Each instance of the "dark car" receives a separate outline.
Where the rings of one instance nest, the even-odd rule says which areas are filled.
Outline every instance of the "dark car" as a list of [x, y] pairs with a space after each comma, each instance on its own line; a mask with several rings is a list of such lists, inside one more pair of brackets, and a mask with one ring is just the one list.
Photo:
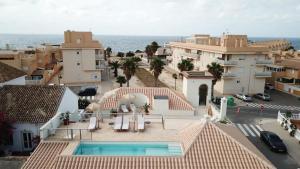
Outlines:
[[270, 95], [261, 93], [256, 93], [258, 94], [254, 95], [255, 98], [260, 99], [266, 101], [270, 101], [271, 99]]
[[95, 96], [97, 93], [97, 89], [94, 87], [85, 87], [87, 88], [83, 88], [79, 91], [78, 95], [81, 96]]
[[287, 151], [286, 145], [283, 142], [279, 136], [272, 132], [266, 131], [261, 131], [260, 134], [260, 138], [265, 144], [269, 146], [272, 151], [277, 152], [286, 153]]
[[266, 83], [265, 86], [265, 90], [274, 90], [275, 88], [272, 84], [268, 83]]

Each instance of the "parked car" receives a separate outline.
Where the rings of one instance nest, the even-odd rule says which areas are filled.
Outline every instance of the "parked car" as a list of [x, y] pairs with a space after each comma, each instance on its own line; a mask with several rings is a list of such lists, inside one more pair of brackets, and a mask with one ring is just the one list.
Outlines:
[[97, 93], [97, 87], [93, 87], [89, 86], [91, 87], [82, 87], [79, 92], [78, 95], [81, 96], [95, 96]]
[[268, 146], [269, 146], [272, 151], [277, 152], [286, 153], [287, 151], [286, 145], [285, 145], [280, 137], [274, 133], [269, 131], [261, 131], [260, 134], [260, 139]]
[[270, 95], [261, 93], [256, 93], [258, 94], [254, 95], [255, 98], [260, 99], [266, 101], [270, 101], [271, 99]]
[[251, 96], [239, 93], [235, 95], [235, 97], [242, 100], [246, 102], [251, 102], [252, 101], [252, 97]]
[[266, 83], [265, 86], [265, 90], [274, 90], [275, 88], [272, 84], [268, 83]]

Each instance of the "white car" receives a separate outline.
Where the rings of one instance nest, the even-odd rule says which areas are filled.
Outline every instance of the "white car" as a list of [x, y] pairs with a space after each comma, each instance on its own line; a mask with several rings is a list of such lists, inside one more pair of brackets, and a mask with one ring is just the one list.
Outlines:
[[252, 97], [251, 96], [240, 93], [239, 93], [235, 95], [235, 97], [242, 100], [246, 102], [251, 102], [252, 101]]

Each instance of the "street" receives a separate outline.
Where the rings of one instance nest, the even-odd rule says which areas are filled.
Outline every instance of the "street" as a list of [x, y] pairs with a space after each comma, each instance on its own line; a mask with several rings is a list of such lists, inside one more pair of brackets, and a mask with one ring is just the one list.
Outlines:
[[[278, 109], [274, 108], [275, 107], [262, 109], [258, 106], [252, 107], [241, 101], [236, 101], [241, 110], [237, 113], [237, 107], [232, 108], [228, 108], [227, 113], [228, 118], [236, 127], [240, 129], [243, 134], [272, 162], [277, 168], [292, 169], [296, 169], [300, 167], [300, 145], [296, 139], [290, 136], [286, 130], [284, 130], [276, 120], [277, 120]], [[275, 133], [280, 136], [283, 141], [286, 145], [288, 150], [288, 154], [281, 154], [273, 152], [260, 140], [258, 132], [262, 130], [271, 131]], [[294, 96], [282, 97], [287, 94], [276, 91], [272, 91], [272, 96], [274, 99], [274, 101], [264, 103], [272, 105], [273, 104], [288, 105], [292, 107], [298, 107], [300, 102]], [[255, 103], [264, 101], [260, 101], [254, 100], [254, 104]], [[297, 110], [292, 110], [295, 113], [300, 111]], [[280, 110], [283, 111], [288, 111], [286, 110]], [[281, 108], [286, 108], [285, 106]]]

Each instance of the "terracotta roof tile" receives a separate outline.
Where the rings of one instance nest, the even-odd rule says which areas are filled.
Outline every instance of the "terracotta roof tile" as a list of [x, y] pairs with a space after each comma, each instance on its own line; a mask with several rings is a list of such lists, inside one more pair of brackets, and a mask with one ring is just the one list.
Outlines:
[[19, 77], [27, 75], [26, 74], [26, 73], [22, 71], [8, 65], [1, 62], [0, 63], [0, 83], [2, 83], [10, 80], [15, 79]]
[[4, 85], [0, 90], [0, 112], [5, 113], [7, 117], [17, 122], [43, 123], [50, 119], [56, 114], [62, 98], [65, 91], [65, 87], [61, 86], [30, 86], [8, 85]]
[[142, 93], [146, 95], [149, 99], [149, 103], [151, 107], [153, 103], [153, 97], [156, 96], [168, 96], [169, 100], [169, 108], [172, 110], [184, 110], [193, 111], [194, 109], [192, 105], [191, 104], [176, 93], [171, 90], [167, 88], [156, 88], [150, 87], [136, 88], [132, 87], [128, 88], [127, 87], [123, 87], [116, 90], [114, 95], [111, 96], [104, 100], [104, 101], [101, 105], [102, 110], [103, 109], [108, 109], [117, 108], [118, 104], [118, 101], [125, 95], [129, 93]]
[[[50, 169], [87, 169], [85, 168], [94, 169], [102, 168], [105, 169], [215, 169], [219, 168], [226, 169], [270, 169], [275, 167], [261, 158], [237, 141], [214, 124], [210, 123], [203, 123], [205, 124], [192, 125], [182, 131], [181, 135], [184, 147], [188, 149], [183, 156], [174, 157], [150, 156], [143, 156], [132, 157], [126, 156], [122, 157], [112, 156], [81, 156], [59, 155], [66, 147], [66, 143], [62, 142], [61, 143], [45, 142], [41, 143], [25, 164], [24, 163], [23, 169], [33, 169], [37, 168]], [[192, 139], [192, 142], [186, 141]], [[46, 155], [48, 159], [45, 159]]]

